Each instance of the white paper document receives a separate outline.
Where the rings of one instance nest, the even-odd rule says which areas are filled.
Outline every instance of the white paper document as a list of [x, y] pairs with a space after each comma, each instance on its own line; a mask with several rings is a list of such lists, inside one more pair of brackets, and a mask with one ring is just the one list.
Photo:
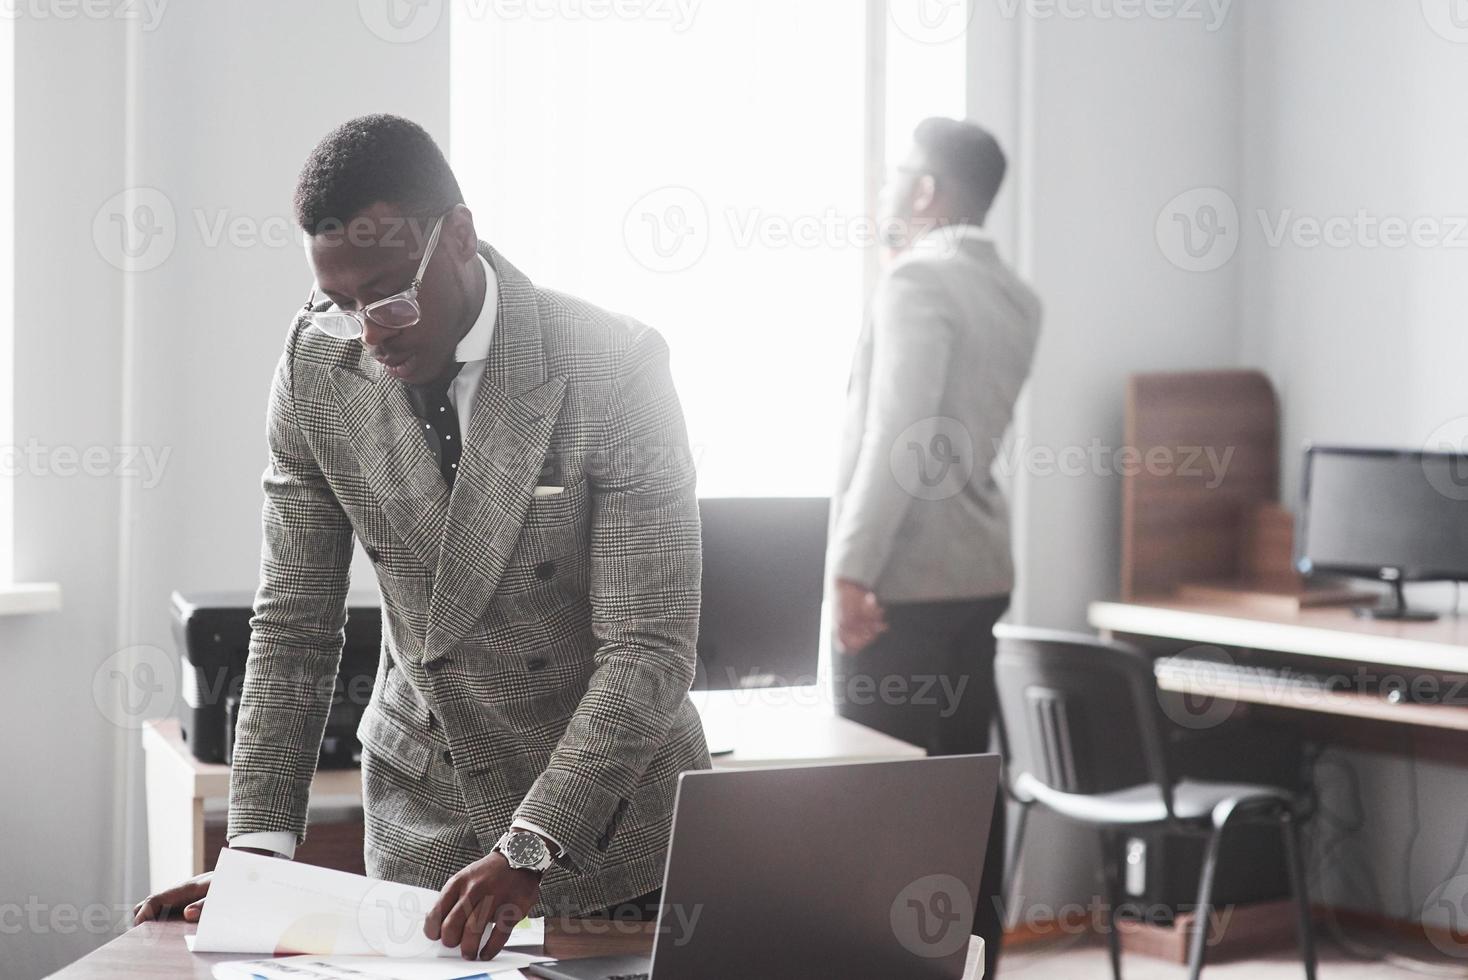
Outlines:
[[526, 976], [508, 962], [499, 967], [500, 959], [512, 954], [502, 953], [495, 960], [483, 963], [457, 962], [443, 958], [417, 959], [339, 956], [326, 957], [298, 956], [224, 962], [215, 965], [211, 971], [215, 980], [486, 980], [527, 980]]
[[[435, 891], [225, 848], [221, 852], [196, 934], [188, 938], [193, 952], [264, 954], [306, 954], [317, 957], [387, 957], [410, 958], [461, 957], [460, 951], [423, 936], [423, 922], [439, 897]], [[506, 950], [493, 960], [462, 964], [478, 968], [467, 974], [422, 974], [426, 980], [442, 976], [483, 975], [497, 970], [510, 971], [546, 958]], [[536, 946], [543, 941], [543, 922], [537, 921], [515, 930], [510, 945]]]

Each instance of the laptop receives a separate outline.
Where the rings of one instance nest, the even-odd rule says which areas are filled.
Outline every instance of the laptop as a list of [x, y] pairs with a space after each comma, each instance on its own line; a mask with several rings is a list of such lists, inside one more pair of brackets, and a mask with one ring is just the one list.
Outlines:
[[974, 755], [824, 766], [690, 772], [681, 776], [652, 957], [613, 957], [541, 963], [525, 972], [554, 980], [805, 980], [817, 976], [838, 976], [846, 980], [960, 980], [964, 971], [999, 774], [998, 755]]

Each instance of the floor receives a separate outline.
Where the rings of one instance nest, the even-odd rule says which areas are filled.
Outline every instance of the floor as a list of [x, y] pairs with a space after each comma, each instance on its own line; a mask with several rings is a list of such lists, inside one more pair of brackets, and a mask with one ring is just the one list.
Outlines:
[[[1032, 944], [1005, 955], [998, 976], [1003, 980], [1110, 980], [1109, 962], [1104, 944], [1089, 940], [1053, 945]], [[1447, 956], [1427, 945], [1399, 951], [1421, 962], [1409, 965], [1353, 958], [1332, 941], [1320, 940], [1318, 979], [1323, 980], [1417, 980], [1423, 977], [1468, 977], [1468, 959]], [[1296, 980], [1304, 975], [1294, 950], [1281, 950], [1254, 960], [1227, 962], [1204, 968], [1203, 977], [1212, 980]], [[1124, 980], [1178, 980], [1187, 976], [1186, 967], [1138, 955], [1124, 956], [1122, 965]]]

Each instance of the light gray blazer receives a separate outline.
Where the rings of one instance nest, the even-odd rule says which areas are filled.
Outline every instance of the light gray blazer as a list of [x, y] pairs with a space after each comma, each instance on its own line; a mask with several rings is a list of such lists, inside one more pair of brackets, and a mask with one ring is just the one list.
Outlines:
[[[678, 774], [710, 765], [701, 725], [688, 693], [694, 675], [701, 574], [700, 522], [691, 453], [662, 338], [648, 327], [535, 285], [489, 247], [480, 245], [499, 280], [498, 324], [450, 493], [402, 387], [355, 341], [337, 340], [295, 323], [275, 378], [269, 411], [262, 567], [233, 759], [228, 834], [286, 830], [304, 838], [309, 790], [340, 655], [354, 537], [374, 564], [383, 604], [383, 649], [378, 681], [361, 726], [369, 871], [431, 888], [487, 852], [516, 818], [538, 825], [568, 850], [566, 864], [546, 875], [541, 898], [546, 909], [591, 911], [651, 891], [661, 883]], [[534, 496], [536, 485], [565, 486], [560, 494]]]
[[848, 393], [828, 560], [828, 577], [849, 579], [872, 588], [884, 602], [927, 601], [988, 597], [1010, 592], [1013, 582], [1008, 505], [991, 471], [1031, 367], [1039, 335], [1041, 306], [1036, 294], [1001, 261], [992, 242], [975, 226], [952, 226], [926, 234], [883, 275], [856, 353]]

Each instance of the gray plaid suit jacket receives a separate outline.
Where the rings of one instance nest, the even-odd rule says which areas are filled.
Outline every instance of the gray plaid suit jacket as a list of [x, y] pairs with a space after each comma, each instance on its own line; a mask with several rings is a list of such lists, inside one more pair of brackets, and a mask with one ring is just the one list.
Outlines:
[[[567, 848], [567, 859], [543, 880], [541, 913], [588, 913], [660, 886], [678, 773], [710, 765], [700, 722], [689, 698], [700, 604], [700, 526], [691, 456], [663, 340], [654, 330], [561, 294], [538, 288], [487, 245], [480, 246], [499, 278], [498, 322], [451, 494], [402, 389], [356, 341], [336, 340], [295, 322], [274, 379], [269, 412], [262, 569], [233, 758], [228, 834], [285, 830], [304, 840], [309, 791], [341, 651], [353, 537], [374, 562], [384, 608], [383, 650], [375, 691], [361, 726], [367, 867], [373, 875], [433, 888], [488, 851], [516, 817], [538, 825]], [[533, 496], [537, 483], [566, 486], [560, 495]]]

